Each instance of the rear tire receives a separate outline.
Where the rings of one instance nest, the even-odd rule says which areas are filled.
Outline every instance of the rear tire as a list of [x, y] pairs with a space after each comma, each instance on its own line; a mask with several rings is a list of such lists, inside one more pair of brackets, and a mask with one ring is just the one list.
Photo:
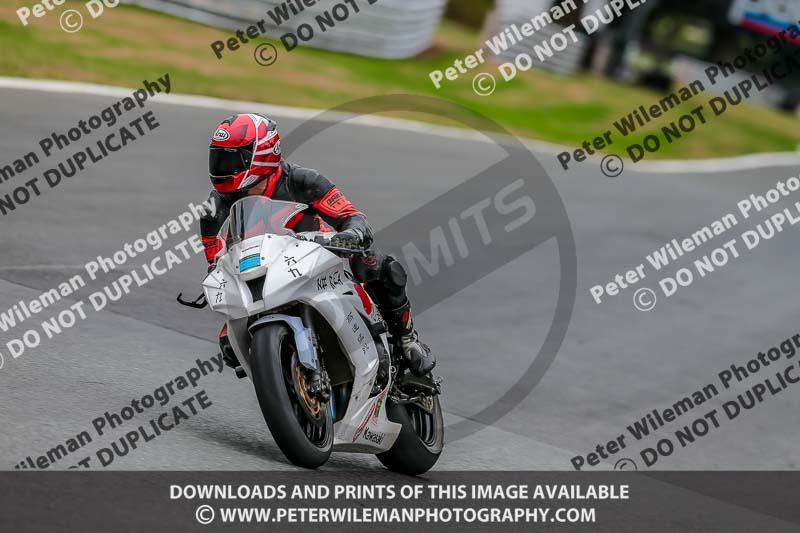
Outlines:
[[295, 465], [307, 468], [317, 468], [326, 463], [332, 451], [333, 439], [333, 422], [331, 416], [329, 403], [321, 404], [324, 418], [321, 425], [314, 425], [299, 404], [304, 400], [298, 397], [294, 387], [290, 385], [293, 374], [297, 364], [297, 351], [292, 331], [284, 323], [273, 323], [261, 327], [253, 333], [251, 367], [254, 386], [263, 416], [275, 441], [285, 456]]
[[[397, 439], [389, 451], [376, 455], [379, 461], [391, 471], [409, 475], [418, 475], [429, 471], [436, 463], [443, 449], [444, 441], [444, 427], [442, 413], [438, 396], [434, 396], [432, 400], [433, 408], [431, 413], [426, 414], [422, 408], [415, 404], [400, 404], [390, 403], [387, 408], [387, 416], [392, 422], [399, 423], [402, 427]], [[421, 421], [421, 416], [429, 417], [428, 421]]]

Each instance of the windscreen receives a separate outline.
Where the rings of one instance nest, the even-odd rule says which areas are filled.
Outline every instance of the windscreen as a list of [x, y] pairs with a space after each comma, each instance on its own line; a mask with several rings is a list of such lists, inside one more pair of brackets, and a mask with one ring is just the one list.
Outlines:
[[291, 229], [287, 228], [287, 224], [293, 217], [307, 208], [306, 204], [272, 200], [262, 196], [249, 196], [235, 202], [231, 208], [229, 218], [226, 224], [229, 232], [226, 242], [234, 244], [249, 238], [266, 234], [284, 235], [293, 233]]

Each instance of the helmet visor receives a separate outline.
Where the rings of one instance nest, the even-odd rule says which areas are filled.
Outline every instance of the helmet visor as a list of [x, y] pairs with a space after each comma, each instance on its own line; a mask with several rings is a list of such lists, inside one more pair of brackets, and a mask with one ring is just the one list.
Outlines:
[[209, 156], [209, 172], [211, 177], [228, 177], [245, 171], [249, 168], [252, 157], [252, 144], [247, 146], [235, 148], [218, 147], [214, 146], [210, 147]]

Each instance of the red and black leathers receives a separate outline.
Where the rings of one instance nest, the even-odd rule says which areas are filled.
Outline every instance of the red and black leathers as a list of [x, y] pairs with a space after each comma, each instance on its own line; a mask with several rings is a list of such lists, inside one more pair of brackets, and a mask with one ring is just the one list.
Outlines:
[[[338, 232], [354, 229], [362, 236], [363, 245], [368, 248], [373, 241], [372, 231], [365, 215], [354, 207], [336, 187], [324, 176], [315, 170], [300, 167], [283, 161], [278, 171], [269, 177], [264, 196], [277, 200], [300, 202], [310, 206], [290, 222], [294, 231], [327, 231], [331, 228]], [[407, 315], [409, 305], [406, 293], [406, 274], [401, 264], [388, 254], [375, 253], [366, 257], [356, 257], [351, 262], [353, 272], [385, 315], [399, 314], [397, 321], [386, 317], [390, 325], [395, 325], [397, 333], [402, 335], [405, 331], [400, 331], [403, 315]], [[214, 189], [208, 198], [217, 205], [214, 217], [209, 214], [200, 219], [200, 228], [207, 260], [210, 265], [221, 248], [217, 235], [228, 216], [231, 205], [243, 195], [221, 194]]]

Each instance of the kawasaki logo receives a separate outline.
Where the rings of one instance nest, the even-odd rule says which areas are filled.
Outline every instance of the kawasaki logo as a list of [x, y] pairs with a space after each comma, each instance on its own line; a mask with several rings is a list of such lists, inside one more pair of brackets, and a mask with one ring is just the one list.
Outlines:
[[365, 427], [364, 435], [364, 439], [374, 443], [374, 444], [379, 445], [381, 444], [385, 436], [384, 433], [373, 432], [366, 428]]

